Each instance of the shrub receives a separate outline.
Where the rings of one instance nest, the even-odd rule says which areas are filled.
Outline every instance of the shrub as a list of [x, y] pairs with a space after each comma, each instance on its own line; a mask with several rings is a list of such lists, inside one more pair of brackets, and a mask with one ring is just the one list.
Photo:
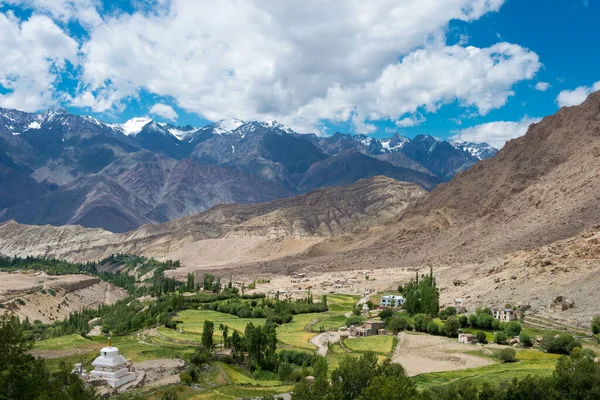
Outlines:
[[205, 351], [200, 351], [202, 352], [197, 352], [191, 355], [190, 360], [190, 362], [197, 366], [200, 366], [208, 362], [208, 361], [210, 357], [209, 353]]
[[346, 326], [357, 325], [362, 325], [362, 324], [364, 320], [362, 317], [358, 316], [351, 316], [346, 319]]
[[48, 288], [48, 293], [53, 296], [56, 296], [56, 292], [55, 290], [50, 288], [49, 290]]
[[533, 344], [531, 337], [527, 334], [522, 332], [519, 336], [519, 340], [522, 346], [527, 347], [531, 347]]
[[473, 327], [473, 328], [478, 326], [478, 316], [475, 314], [471, 314], [470, 316], [469, 314], [468, 321], [470, 326]]
[[457, 313], [457, 311], [455, 307], [448, 307], [441, 311], [438, 315], [441, 320], [445, 320], [452, 316], [455, 316]]
[[497, 357], [505, 363], [512, 362], [516, 361], [516, 351], [512, 348], [508, 347], [503, 349], [498, 352]]
[[465, 315], [460, 315], [458, 318], [458, 320], [460, 327], [464, 328], [468, 326], [468, 317]]
[[503, 344], [507, 342], [507, 335], [502, 331], [500, 331], [495, 334], [494, 341], [497, 344]]
[[494, 321], [496, 321], [492, 315], [485, 313], [483, 313], [478, 316], [477, 317], [476, 326], [483, 329], [492, 329], [492, 328]]
[[522, 330], [521, 325], [519, 322], [513, 321], [515, 322], [510, 322], [505, 325], [505, 332], [509, 338], [519, 336]]
[[460, 327], [458, 320], [454, 317], [452, 316], [447, 319], [444, 325], [444, 331], [448, 337], [454, 337], [458, 336], [458, 332]]
[[491, 326], [493, 330], [499, 330], [501, 328], [501, 324], [499, 320], [493, 318]]
[[25, 301], [19, 298], [18, 297], [15, 301], [16, 303], [20, 305], [24, 305], [26, 304]]
[[567, 333], [562, 333], [564, 334], [556, 335], [551, 334], [544, 336], [541, 344], [541, 348], [545, 351], [549, 353], [558, 354], [563, 354], [567, 355], [570, 353], [569, 346], [574, 340], [573, 336]]
[[192, 378], [186, 371], [183, 372], [179, 374], [181, 383], [185, 384], [186, 385], [190, 385], [193, 383], [193, 379]]
[[597, 317], [593, 317], [592, 322], [592, 332], [595, 334], [600, 334], [600, 316], [595, 316]]
[[407, 319], [400, 317], [396, 316], [392, 318], [391, 318], [387, 324], [386, 325], [387, 329], [391, 331], [396, 334], [407, 329], [409, 325]]
[[433, 335], [437, 335], [440, 333], [440, 329], [438, 325], [432, 320], [428, 322], [427, 327], [427, 331], [428, 333]]
[[486, 333], [482, 331], [478, 331], [476, 334], [476, 336], [478, 343], [484, 344], [487, 343], [487, 337]]
[[379, 317], [383, 320], [385, 320], [393, 316], [393, 312], [390, 308], [386, 308], [379, 313]]
[[580, 341], [578, 341], [574, 340], [567, 345], [567, 350], [569, 353], [569, 354], [573, 352], [574, 349], [578, 348], [582, 348], [582, 345]]
[[413, 319], [414, 323], [414, 327], [416, 331], [423, 332], [427, 332], [427, 326], [432, 319], [428, 316], [425, 314], [416, 314]]

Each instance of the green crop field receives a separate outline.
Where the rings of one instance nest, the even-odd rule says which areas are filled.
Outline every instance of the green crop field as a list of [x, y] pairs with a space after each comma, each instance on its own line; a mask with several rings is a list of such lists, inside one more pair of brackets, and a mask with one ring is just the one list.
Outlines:
[[393, 340], [394, 336], [368, 336], [370, 337], [365, 337], [349, 339], [345, 340], [344, 344], [346, 347], [354, 352], [363, 352], [372, 351], [378, 354], [389, 354], [392, 349]]
[[414, 377], [416, 384], [421, 388], [444, 385], [459, 382], [471, 382], [477, 385], [488, 383], [494, 385], [517, 378], [523, 378], [529, 375], [537, 375], [546, 376], [551, 374], [554, 370], [556, 361], [559, 357], [558, 355], [544, 353], [536, 350], [519, 350], [516, 357], [518, 361], [514, 363], [499, 363], [479, 368], [424, 374]]

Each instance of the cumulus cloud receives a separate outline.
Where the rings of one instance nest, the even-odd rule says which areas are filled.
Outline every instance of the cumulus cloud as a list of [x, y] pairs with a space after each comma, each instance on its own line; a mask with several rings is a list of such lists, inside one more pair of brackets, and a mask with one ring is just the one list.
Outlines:
[[33, 9], [33, 10], [45, 13], [61, 21], [66, 21], [75, 19], [81, 22], [88, 27], [92, 27], [101, 23], [102, 19], [96, 9], [100, 1], [98, 0], [3, 0], [4, 3], [15, 5], [20, 7]]
[[0, 14], [0, 53], [2, 57], [0, 64], [0, 86], [4, 88], [7, 94], [0, 94], [0, 106], [21, 109], [27, 111], [35, 111], [52, 105], [55, 101], [55, 86], [58, 80], [59, 73], [65, 69], [67, 62], [77, 63], [78, 43], [68, 36], [48, 17], [39, 15], [34, 15], [26, 21], [19, 21], [13, 14]]
[[536, 90], [544, 92], [550, 88], [551, 86], [549, 83], [540, 81], [536, 83], [535, 88]]
[[149, 112], [151, 114], [160, 116], [170, 121], [174, 122], [177, 120], [178, 116], [177, 112], [171, 106], [159, 103], [153, 105]]
[[467, 47], [464, 42], [447, 47], [445, 36], [450, 20], [473, 21], [490, 12], [498, 11], [505, 0], [380, 0], [372, 3], [359, 0], [225, 0], [221, 1], [157, 0], [150, 2], [134, 2], [135, 12], [98, 15], [98, 0], [8, 0], [16, 4], [24, 4], [62, 21], [77, 19], [83, 22], [88, 32], [80, 41], [78, 87], [69, 104], [99, 112], [119, 110], [129, 98], [137, 96], [142, 91], [174, 99], [178, 106], [211, 120], [235, 117], [247, 120], [275, 119], [300, 131], [311, 131], [325, 120], [353, 123], [356, 131], [367, 133], [374, 131], [373, 121], [384, 119], [401, 126], [413, 126], [422, 122], [422, 114], [436, 111], [445, 104], [456, 102], [482, 115], [505, 104], [515, 83], [532, 78], [541, 66], [535, 53], [515, 44], [501, 43], [485, 48]]
[[[102, 112], [109, 98], [114, 102], [133, 96], [140, 90], [174, 98], [179, 106], [213, 120], [235, 116], [244, 119], [276, 119], [294, 127], [316, 125], [321, 118], [346, 121], [353, 119], [357, 128], [371, 130], [365, 121], [390, 113], [376, 107], [374, 115], [370, 107], [347, 108], [348, 99], [334, 97], [338, 92], [352, 96], [364, 90], [370, 98], [390, 67], [398, 66], [400, 58], [411, 56], [413, 49], [425, 46], [432, 55], [438, 50], [444, 52], [445, 34], [449, 20], [455, 19], [470, 21], [499, 8], [504, 0], [421, 0], [364, 2], [360, 0], [305, 1], [293, 0], [282, 2], [270, 0], [204, 2], [173, 0], [168, 10], [161, 14], [140, 12], [110, 17], [91, 33], [90, 40], [83, 45], [83, 80], [86, 90], [82, 96], [103, 94], [92, 108]], [[504, 102], [504, 98], [511, 90], [492, 89], [492, 95], [499, 94], [500, 99], [480, 100], [483, 112]], [[318, 118], [306, 112], [327, 101]], [[509, 64], [515, 61], [495, 60], [490, 54], [490, 63]], [[496, 77], [488, 76], [487, 82], [495, 86]], [[382, 98], [382, 108], [389, 107]], [[439, 97], [428, 102], [438, 103]], [[520, 73], [508, 85], [518, 80]]]
[[480, 142], [486, 142], [496, 148], [502, 148], [507, 141], [524, 135], [531, 124], [539, 122], [542, 118], [535, 118], [525, 117], [519, 121], [498, 121], [481, 124], [460, 130], [455, 131], [451, 139], [459, 141]]
[[395, 125], [400, 128], [407, 127], [411, 127], [419, 125], [425, 122], [427, 120], [421, 115], [413, 115], [415, 116], [410, 116], [400, 119], [395, 122]]
[[590, 86], [580, 86], [573, 90], [564, 90], [560, 92], [556, 99], [556, 102], [559, 107], [573, 106], [578, 105], [584, 102], [589, 95], [593, 92], [600, 90], [600, 81], [599, 81]]

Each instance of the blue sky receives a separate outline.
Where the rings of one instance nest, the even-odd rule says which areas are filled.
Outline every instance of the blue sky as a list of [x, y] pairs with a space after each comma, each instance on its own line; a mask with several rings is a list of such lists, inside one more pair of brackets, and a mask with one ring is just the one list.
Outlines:
[[464, 140], [487, 141], [500, 148], [506, 140], [523, 134], [530, 123], [557, 110], [559, 106], [580, 104], [591, 91], [600, 89], [600, 55], [597, 49], [599, 0], [381, 0], [370, 2], [355, 0], [286, 0], [224, 0], [217, 2], [198, 0], [115, 1], [111, 0], [0, 0], [0, 106], [36, 112], [57, 105], [111, 122], [123, 122], [133, 117], [148, 115], [159, 121], [199, 126], [224, 118], [251, 120], [276, 119], [300, 132], [332, 133], [336, 131], [366, 133], [381, 137], [397, 133], [410, 137], [421, 134]]

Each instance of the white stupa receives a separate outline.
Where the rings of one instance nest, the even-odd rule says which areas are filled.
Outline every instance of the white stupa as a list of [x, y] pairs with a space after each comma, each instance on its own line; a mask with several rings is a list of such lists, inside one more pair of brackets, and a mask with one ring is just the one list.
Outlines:
[[117, 388], [136, 379], [136, 373], [131, 371], [131, 367], [127, 360], [123, 356], [119, 354], [118, 348], [112, 347], [110, 337], [108, 341], [108, 346], [101, 349], [100, 354], [92, 363], [95, 369], [90, 374], [91, 378], [96, 378], [105, 380], [108, 384], [114, 388]]

